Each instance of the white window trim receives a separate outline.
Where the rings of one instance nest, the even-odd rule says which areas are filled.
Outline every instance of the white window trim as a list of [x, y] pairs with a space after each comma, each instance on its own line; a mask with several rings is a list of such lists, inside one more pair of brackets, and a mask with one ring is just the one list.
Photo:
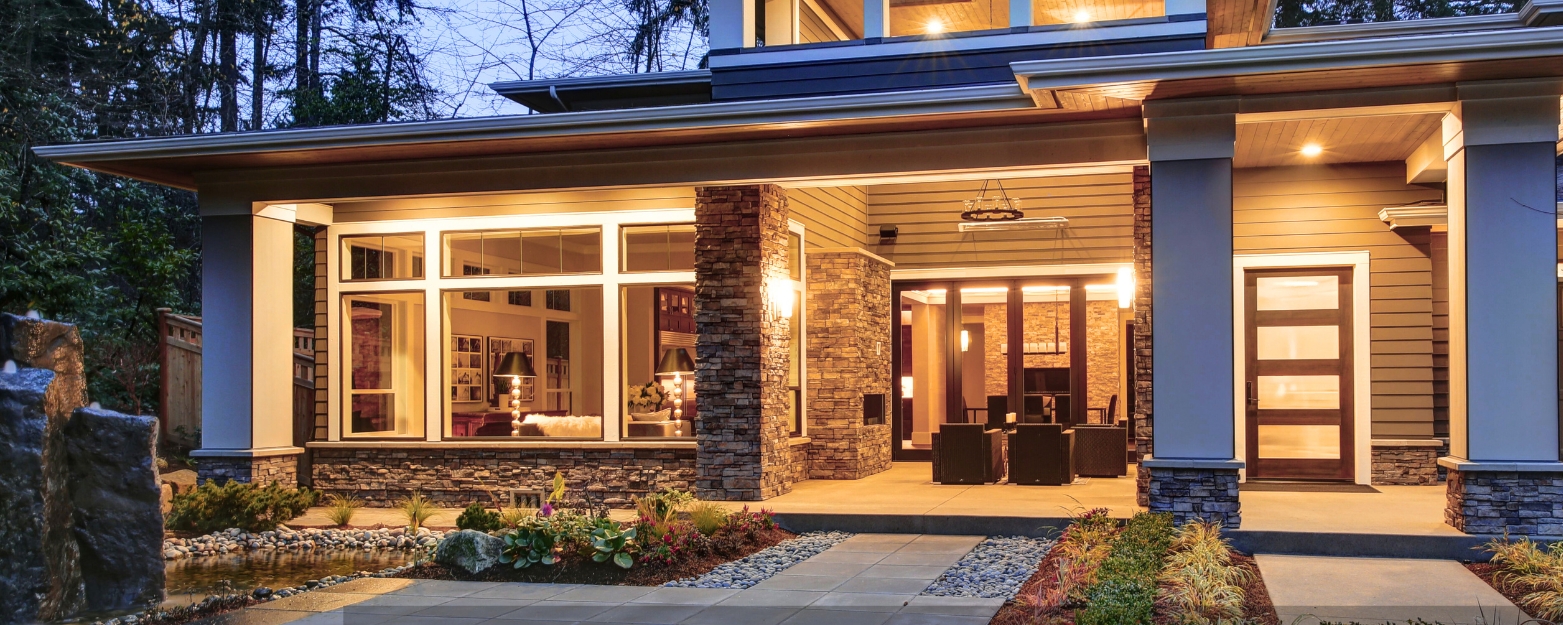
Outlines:
[[[1370, 287], [1370, 253], [1366, 251], [1283, 254], [1234, 255], [1233, 290], [1234, 377], [1233, 381], [1234, 413], [1234, 454], [1240, 460], [1246, 458], [1246, 403], [1244, 383], [1246, 376], [1246, 319], [1244, 270], [1252, 268], [1311, 268], [1348, 267], [1352, 269], [1353, 379], [1353, 449], [1354, 483], [1371, 484], [1371, 418]], [[1239, 469], [1240, 479], [1246, 479], [1246, 469]]]
[[798, 437], [808, 436], [808, 334], [807, 330], [808, 302], [807, 280], [808, 281], [806, 228], [800, 221], [788, 219], [788, 230], [790, 234], [796, 234], [799, 238], [799, 279], [791, 281], [794, 295], [801, 304], [798, 308], [798, 316], [789, 322], [793, 324], [801, 324], [802, 330], [799, 334], [798, 364], [799, 376], [799, 405], [798, 410], [800, 415]]
[[[692, 206], [645, 210], [515, 215], [362, 222], [339, 222], [327, 228], [328, 326], [327, 350], [333, 361], [333, 381], [338, 387], [328, 394], [328, 442], [342, 442], [342, 386], [345, 382], [340, 302], [342, 294], [382, 291], [423, 291], [425, 295], [425, 442], [444, 441], [444, 416], [448, 412], [444, 355], [443, 293], [448, 290], [512, 290], [569, 286], [602, 288], [603, 336], [602, 373], [603, 443], [620, 442], [623, 414], [620, 404], [621, 368], [620, 329], [622, 325], [619, 292], [622, 286], [640, 284], [692, 284], [696, 278], [693, 271], [621, 273], [620, 226], [665, 223], [691, 223], [696, 220]], [[601, 226], [603, 266], [602, 273], [540, 276], [444, 277], [441, 234], [448, 231], [538, 229]], [[425, 277], [420, 279], [393, 279], [353, 282], [341, 281], [341, 237], [368, 234], [411, 234], [421, 232], [424, 236]], [[529, 443], [536, 447], [537, 438], [476, 441], [496, 445]]]

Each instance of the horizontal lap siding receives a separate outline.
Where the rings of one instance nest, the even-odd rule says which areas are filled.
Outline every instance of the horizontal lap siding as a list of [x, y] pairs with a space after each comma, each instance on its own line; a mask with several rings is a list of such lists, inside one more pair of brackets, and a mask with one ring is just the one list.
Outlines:
[[866, 221], [866, 190], [862, 186], [803, 188], [788, 190], [789, 215], [806, 227], [805, 239], [809, 247], [855, 247], [860, 248], [865, 246]]
[[[1111, 263], [1131, 262], [1133, 246], [1132, 181], [1129, 173], [1004, 180], [1009, 197], [1020, 200], [1019, 207], [1029, 218], [1059, 216], [1069, 218], [1069, 227], [1059, 230], [974, 233], [961, 233], [957, 230], [964, 201], [976, 197], [983, 181], [868, 186], [868, 237], [875, 242], [881, 225], [898, 226], [899, 235], [894, 244], [872, 246], [873, 251], [894, 261], [898, 269], [1008, 265]], [[989, 196], [997, 194], [997, 186], [990, 183]]]
[[1442, 197], [1439, 191], [1405, 184], [1403, 162], [1322, 166], [1243, 169], [1234, 171], [1234, 248], [1237, 253], [1290, 253], [1367, 250], [1370, 254], [1369, 289], [1372, 436], [1383, 438], [1432, 436], [1435, 410], [1434, 283], [1429, 235], [1425, 229], [1394, 233], [1376, 216], [1383, 207]]

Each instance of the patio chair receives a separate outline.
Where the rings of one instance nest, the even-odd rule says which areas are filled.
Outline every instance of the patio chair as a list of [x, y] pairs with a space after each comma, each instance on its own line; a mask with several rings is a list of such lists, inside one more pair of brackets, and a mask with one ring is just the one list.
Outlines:
[[1093, 477], [1120, 477], [1127, 474], [1127, 427], [1112, 425], [1090, 424], [1077, 424], [1073, 429], [1075, 441], [1074, 456], [1074, 470], [1078, 475]]
[[1004, 476], [1002, 430], [989, 430], [985, 423], [959, 424], [944, 423], [932, 438], [935, 476], [934, 481], [943, 484], [974, 484], [993, 483]]
[[1018, 424], [1013, 432], [1009, 434], [1009, 481], [1014, 484], [1025, 485], [1066, 485], [1072, 482], [1074, 477], [1072, 458], [1074, 441], [1072, 433], [1064, 430], [1061, 424]]

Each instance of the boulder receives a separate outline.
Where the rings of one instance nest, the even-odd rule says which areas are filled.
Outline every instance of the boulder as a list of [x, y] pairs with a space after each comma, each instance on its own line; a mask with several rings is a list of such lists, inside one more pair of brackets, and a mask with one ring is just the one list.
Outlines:
[[172, 486], [165, 482], [160, 485], [160, 495], [159, 499], [161, 511], [165, 516], [172, 511], [172, 501], [174, 493]]
[[[72, 510], [68, 488], [63, 427], [72, 410], [81, 404], [74, 403], [79, 395], [51, 369], [26, 368], [13, 373], [0, 373], [0, 555], [0, 623], [61, 620], [74, 614], [83, 606], [84, 587], [79, 567], [79, 551], [72, 528]], [[0, 321], [0, 350], [16, 358], [9, 333], [17, 318], [8, 316]]]
[[502, 539], [474, 530], [463, 530], [449, 534], [437, 544], [434, 560], [447, 567], [458, 568], [470, 574], [477, 574], [491, 567], [498, 562], [504, 543]]
[[165, 576], [163, 552], [164, 520], [161, 508], [161, 488], [155, 462], [157, 421], [152, 417], [130, 416], [103, 409], [78, 408], [63, 432], [67, 451], [75, 536], [80, 547], [81, 571], [86, 593], [86, 608], [95, 611], [112, 611], [153, 606], [163, 601]]
[[195, 471], [187, 469], [167, 472], [160, 472], [160, 480], [165, 484], [170, 485], [174, 494], [184, 494], [193, 490], [197, 487], [198, 481], [198, 476]]
[[10, 359], [20, 368], [34, 368], [52, 370], [56, 375], [52, 392], [57, 394], [64, 412], [56, 416], [62, 424], [69, 416], [70, 410], [88, 404], [83, 359], [83, 342], [76, 327], [70, 324], [0, 313], [0, 363]]

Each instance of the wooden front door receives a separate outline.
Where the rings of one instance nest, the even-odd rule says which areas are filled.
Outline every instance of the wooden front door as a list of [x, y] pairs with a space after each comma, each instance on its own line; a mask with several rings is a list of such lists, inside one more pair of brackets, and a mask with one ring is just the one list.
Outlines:
[[1351, 480], [1354, 476], [1353, 450], [1352, 291], [1350, 268], [1247, 270], [1244, 277], [1246, 366], [1245, 371], [1247, 477], [1254, 479], [1298, 479]]

